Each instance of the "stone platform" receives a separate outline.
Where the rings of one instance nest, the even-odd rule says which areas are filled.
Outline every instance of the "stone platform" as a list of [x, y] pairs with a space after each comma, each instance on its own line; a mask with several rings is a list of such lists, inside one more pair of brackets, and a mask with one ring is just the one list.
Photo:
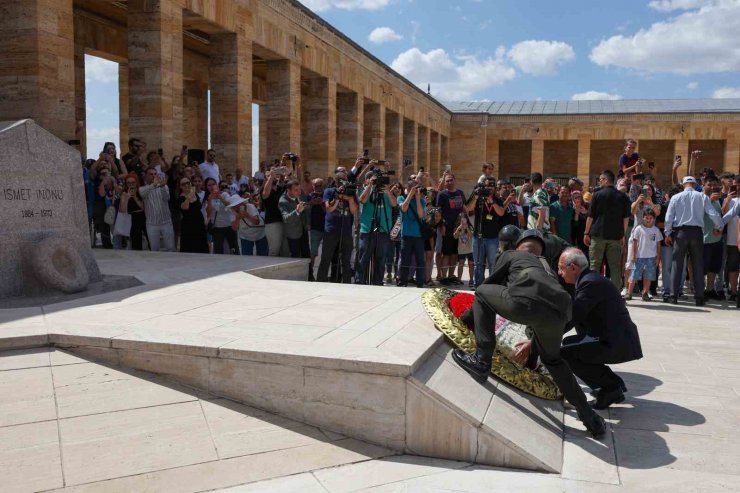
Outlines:
[[1, 310], [0, 345], [6, 348], [51, 345], [90, 359], [125, 368], [151, 372], [183, 385], [393, 450], [426, 456], [558, 473], [562, 466], [563, 409], [559, 403], [530, 398], [492, 378], [485, 387], [475, 383], [449, 359], [449, 350], [420, 303], [421, 289], [327, 284], [268, 279], [257, 276], [302, 278], [307, 266], [303, 260], [101, 251], [97, 258], [105, 275], [134, 275], [143, 285], [101, 295], [38, 307]]
[[[57, 488], [73, 492], [188, 491], [267, 491], [342, 492], [513, 491], [613, 493], [619, 491], [738, 491], [740, 451], [734, 436], [740, 421], [740, 350], [738, 310], [714, 301], [700, 309], [686, 303], [674, 306], [636, 301], [628, 305], [640, 329], [645, 359], [614, 367], [629, 387], [626, 402], [603, 412], [611, 431], [600, 442], [587, 437], [571, 410], [523, 396], [495, 380], [478, 387], [449, 362], [448, 349], [417, 305], [419, 290], [344, 286], [256, 279], [242, 258], [208, 258], [208, 267], [196, 256], [187, 256], [186, 269], [176, 255], [97, 252], [104, 273], [141, 276], [147, 285], [68, 304], [0, 311], [0, 348], [17, 348], [0, 352], [0, 482], [3, 491], [37, 491]], [[276, 275], [291, 260], [259, 259], [262, 268]], [[506, 469], [479, 464], [491, 457]]]

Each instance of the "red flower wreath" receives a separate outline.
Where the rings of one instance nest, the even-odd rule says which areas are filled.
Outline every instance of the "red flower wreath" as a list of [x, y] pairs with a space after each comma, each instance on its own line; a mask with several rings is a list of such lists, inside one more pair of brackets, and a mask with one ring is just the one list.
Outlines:
[[472, 309], [474, 301], [474, 295], [470, 293], [459, 293], [450, 298], [448, 305], [450, 309], [457, 318], [462, 318], [463, 314], [468, 310]]

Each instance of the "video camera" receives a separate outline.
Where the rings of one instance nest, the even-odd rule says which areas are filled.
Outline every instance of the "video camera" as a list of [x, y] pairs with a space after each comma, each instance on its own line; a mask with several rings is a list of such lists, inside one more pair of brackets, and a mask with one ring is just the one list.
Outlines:
[[378, 188], [385, 186], [390, 184], [390, 176], [395, 176], [395, 170], [390, 170], [384, 171], [380, 169], [376, 168], [366, 173], [366, 178], [369, 179], [375, 178], [375, 183]]
[[473, 193], [477, 195], [480, 198], [485, 198], [489, 196], [492, 192], [486, 187], [485, 183], [478, 183], [475, 187], [473, 191]]
[[340, 180], [336, 187], [336, 192], [331, 198], [332, 201], [336, 199], [338, 195], [342, 195], [348, 197], [352, 197], [357, 195], [357, 184], [350, 182], [346, 180]]

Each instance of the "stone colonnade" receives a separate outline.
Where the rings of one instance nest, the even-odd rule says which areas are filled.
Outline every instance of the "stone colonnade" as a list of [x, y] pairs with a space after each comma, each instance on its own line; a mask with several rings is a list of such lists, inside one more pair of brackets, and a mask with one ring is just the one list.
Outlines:
[[649, 163], [655, 163], [651, 171], [665, 186], [669, 183], [674, 157], [679, 154], [687, 164], [692, 150], [699, 149], [703, 151], [698, 167], [708, 166], [718, 171], [740, 172], [740, 114], [680, 114], [606, 115], [535, 117], [495, 117], [482, 114], [453, 114], [451, 128], [453, 166], [461, 183], [471, 185], [481, 173], [481, 163], [494, 162], [494, 175], [518, 182], [533, 172], [564, 179], [576, 175], [586, 183], [594, 185], [599, 173], [605, 169], [615, 170], [626, 138], [634, 138], [638, 143], [638, 152]]
[[[161, 148], [167, 157], [178, 154], [182, 145], [204, 149], [208, 143], [208, 90], [210, 94], [210, 139], [223, 169], [232, 170], [237, 164], [249, 171], [252, 159], [252, 103], [260, 104], [260, 160], [268, 161], [290, 151], [301, 156], [314, 175], [325, 176], [338, 164], [349, 165], [367, 148], [372, 158], [390, 160], [397, 172], [409, 171], [421, 166], [438, 171], [448, 160], [449, 111], [397, 76], [372, 57], [290, 1], [276, 0], [246, 4], [230, 0], [198, 2], [183, 0], [130, 0], [114, 7], [106, 1], [97, 6], [71, 0], [0, 0], [0, 10], [9, 15], [0, 34], [0, 95], [0, 119], [32, 118], [66, 141], [80, 140], [85, 151], [85, 53], [97, 55], [119, 62], [121, 155], [127, 151], [127, 137], [144, 138], [150, 151]], [[402, 168], [403, 160], [412, 160], [414, 167]], [[294, 17], [285, 23], [286, 11]]]

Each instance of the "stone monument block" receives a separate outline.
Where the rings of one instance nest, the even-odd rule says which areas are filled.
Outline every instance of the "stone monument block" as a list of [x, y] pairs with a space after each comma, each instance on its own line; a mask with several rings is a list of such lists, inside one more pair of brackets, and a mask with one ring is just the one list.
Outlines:
[[0, 298], [27, 295], [38, 295], [47, 292], [76, 292], [84, 290], [90, 282], [102, 281], [102, 277], [91, 250], [80, 153], [29, 119], [12, 122], [0, 122], [0, 174], [3, 182], [0, 188]]

